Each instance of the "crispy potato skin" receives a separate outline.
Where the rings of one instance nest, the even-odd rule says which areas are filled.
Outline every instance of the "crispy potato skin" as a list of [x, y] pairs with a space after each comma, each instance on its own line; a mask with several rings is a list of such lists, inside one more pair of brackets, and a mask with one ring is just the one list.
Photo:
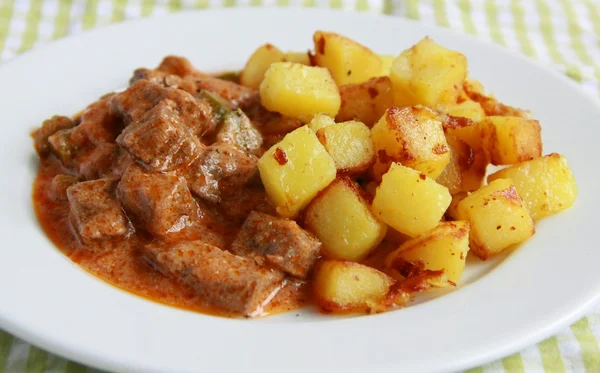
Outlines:
[[358, 120], [371, 127], [377, 122], [388, 108], [392, 107], [393, 103], [392, 86], [389, 77], [385, 76], [376, 77], [362, 83], [343, 85], [339, 87], [341, 99], [341, 106], [336, 118], [337, 122], [352, 120]]
[[370, 131], [368, 127], [362, 123], [357, 121], [349, 121], [347, 122], [337, 123], [318, 130], [316, 134], [319, 140], [334, 160], [339, 174], [359, 174], [367, 170], [373, 163], [375, 158], [373, 144]]

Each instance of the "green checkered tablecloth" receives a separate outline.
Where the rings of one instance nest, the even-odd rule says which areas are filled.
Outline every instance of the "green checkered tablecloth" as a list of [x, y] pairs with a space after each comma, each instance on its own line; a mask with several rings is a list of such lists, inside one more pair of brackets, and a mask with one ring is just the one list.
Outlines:
[[[521, 52], [553, 67], [580, 83], [589, 94], [598, 95], [600, 91], [600, 1], [596, 0], [323, 0], [0, 0], [0, 61], [5, 61], [26, 50], [54, 39], [112, 23], [141, 17], [154, 16], [190, 9], [247, 6], [300, 6], [344, 9], [352, 11], [392, 14], [455, 29]], [[600, 373], [600, 304], [590, 314], [551, 338], [515, 354], [468, 372], [549, 373], [573, 373], [577, 372]], [[0, 330], [0, 373], [41, 372], [79, 373], [96, 371], [45, 352]]]

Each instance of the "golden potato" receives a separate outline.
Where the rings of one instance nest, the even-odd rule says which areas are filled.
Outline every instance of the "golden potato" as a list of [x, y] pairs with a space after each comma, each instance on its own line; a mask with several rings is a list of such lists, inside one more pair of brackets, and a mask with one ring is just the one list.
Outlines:
[[429, 38], [424, 38], [411, 48], [403, 52], [394, 61], [391, 68], [390, 77], [393, 87], [395, 105], [402, 107], [420, 104], [432, 107], [442, 104], [452, 104], [456, 103], [464, 81], [467, 75], [467, 61], [465, 56], [457, 52], [442, 47]]
[[451, 202], [451, 196], [446, 187], [438, 184], [432, 179], [420, 172], [393, 162], [388, 172], [384, 175], [381, 183], [377, 190], [372, 206], [374, 214], [393, 228], [407, 235], [414, 237], [434, 228], [438, 223]]
[[373, 143], [371, 137], [371, 132], [365, 124], [357, 121], [348, 121], [327, 126], [318, 130], [316, 134], [319, 140], [333, 159], [339, 173], [348, 174], [356, 174], [367, 170], [374, 160], [374, 152]]
[[470, 119], [476, 122], [483, 120], [486, 116], [485, 112], [479, 103], [471, 100], [462, 101], [464, 102], [442, 105], [438, 105], [437, 109], [445, 113], [455, 117], [461, 117]]
[[316, 133], [319, 129], [332, 125], [336, 124], [334, 120], [331, 116], [324, 114], [316, 114], [311, 120], [308, 124], [309, 128], [312, 130]]
[[542, 151], [541, 128], [538, 121], [516, 117], [493, 116], [489, 116], [478, 124], [483, 128], [483, 142], [482, 146], [490, 162], [495, 165], [506, 165], [518, 163], [541, 157]]
[[330, 32], [317, 31], [313, 36], [315, 51], [315, 60], [317, 65], [328, 68], [331, 72], [333, 78], [338, 85], [361, 83], [373, 77], [380, 76], [382, 69], [382, 61], [380, 57], [368, 48], [346, 37]]
[[376, 77], [362, 83], [356, 84], [348, 84], [339, 87], [341, 99], [341, 107], [336, 117], [336, 121], [358, 120], [371, 127], [379, 120], [384, 113], [386, 109], [392, 107], [392, 91], [390, 77], [383, 77]]
[[264, 77], [265, 73], [271, 64], [275, 62], [280, 62], [284, 61], [284, 53], [276, 47], [270, 44], [266, 44], [259, 47], [250, 57], [240, 75], [240, 84], [252, 88], [258, 88]]
[[507, 179], [497, 179], [466, 197], [459, 203], [457, 208], [460, 219], [468, 221], [471, 225], [470, 236], [471, 248], [475, 254], [485, 261], [490, 255], [496, 254], [513, 245], [524, 241], [535, 233], [533, 222], [523, 201], [519, 195], [513, 183]]
[[466, 192], [459, 192], [459, 193], [452, 195], [452, 199], [450, 204], [447, 210], [445, 215], [447, 216], [449, 220], [454, 220], [452, 221], [460, 220], [459, 214], [458, 211], [458, 205], [463, 199], [467, 197], [468, 193]]
[[335, 117], [339, 110], [341, 101], [338, 89], [329, 72], [326, 68], [307, 66], [289, 62], [275, 62], [269, 67], [260, 86], [260, 95], [262, 105], [269, 110], [302, 120], [306, 123], [317, 113], [323, 113]]
[[364, 193], [355, 182], [346, 177], [341, 177], [334, 181], [315, 198], [311, 202], [305, 210], [305, 222], [308, 229], [315, 233], [323, 245], [322, 250], [323, 254], [331, 258], [358, 261], [366, 257], [382, 240], [386, 233], [387, 225], [375, 218], [371, 210], [370, 205], [364, 197]]
[[530, 119], [530, 113], [524, 110], [512, 107], [501, 103], [496, 99], [494, 97], [485, 95], [483, 87], [480, 82], [466, 79], [463, 85], [461, 94], [466, 98], [479, 103], [487, 116], [507, 116], [520, 117], [526, 119]]
[[559, 154], [553, 153], [540, 158], [505, 168], [487, 177], [489, 182], [499, 179], [510, 179], [514, 184], [519, 194], [522, 198], [531, 216], [534, 221], [561, 211], [572, 206], [578, 194], [578, 189], [573, 175], [568, 165], [565, 157]]
[[396, 57], [392, 55], [381, 55], [379, 56], [382, 62], [382, 67], [380, 75], [383, 76], [389, 76], [391, 69], [392, 64]]
[[309, 54], [308, 52], [286, 52], [284, 56], [284, 61], [289, 62], [297, 63], [309, 66], [311, 65]]
[[469, 250], [469, 223], [462, 221], [440, 223], [437, 227], [430, 231], [402, 244], [397, 250], [389, 254], [386, 258], [386, 267], [393, 268], [405, 262], [418, 265], [422, 265], [424, 270], [429, 270], [433, 271], [444, 270], [448, 280], [455, 284], [459, 284], [465, 265], [466, 257]]
[[325, 260], [318, 263], [314, 271], [313, 282], [313, 289], [316, 302], [323, 309], [331, 311], [366, 310], [379, 304], [384, 301], [394, 281], [387, 275], [373, 268], [353, 262], [338, 260]]
[[334, 161], [321, 144], [312, 130], [306, 125], [286, 135], [283, 140], [273, 146], [265, 152], [258, 162], [258, 168], [262, 182], [269, 198], [276, 208], [278, 214], [284, 217], [295, 217], [317, 194], [334, 180], [336, 176], [336, 170]]
[[448, 188], [451, 194], [458, 193], [464, 191], [473, 191], [480, 188], [485, 176], [487, 163], [487, 159], [482, 151], [475, 151], [466, 144], [452, 135], [447, 134], [446, 138], [450, 151], [450, 161], [441, 174], [436, 178], [436, 182]]
[[395, 107], [386, 110], [384, 115], [372, 129], [372, 137], [377, 157], [373, 171], [375, 179], [379, 180], [382, 174], [386, 172], [392, 162], [397, 162], [421, 172], [430, 177], [435, 178], [440, 175], [450, 160], [449, 148], [443, 131], [441, 119], [437, 113], [427, 107], [415, 106], [402, 109]]

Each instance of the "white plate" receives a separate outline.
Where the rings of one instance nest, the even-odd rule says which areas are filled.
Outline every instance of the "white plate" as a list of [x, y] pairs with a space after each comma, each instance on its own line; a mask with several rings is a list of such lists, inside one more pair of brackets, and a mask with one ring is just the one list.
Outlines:
[[[278, 372], [435, 372], [462, 369], [506, 355], [541, 340], [582, 315], [600, 297], [599, 253], [596, 219], [600, 206], [597, 196], [600, 180], [595, 164], [597, 156], [599, 106], [565, 78], [510, 53], [444, 29], [427, 28], [419, 24], [395, 18], [313, 10], [241, 9], [182, 14], [121, 24], [60, 41], [0, 66], [0, 122], [2, 126], [0, 205], [0, 235], [4, 242], [0, 255], [0, 327], [50, 351], [84, 363], [109, 370], [149, 372], [245, 371]], [[267, 40], [287, 50], [305, 50], [311, 46], [311, 34], [317, 29], [335, 30], [358, 40], [381, 53], [396, 54], [426, 35], [468, 56], [471, 74], [506, 103], [530, 109], [542, 123], [545, 152], [557, 151], [567, 155], [581, 190], [574, 208], [538, 223], [536, 235], [508, 258], [483, 264], [474, 261], [466, 277], [466, 286], [450, 294], [397, 311], [368, 317], [337, 318], [318, 314], [312, 308], [258, 320], [235, 320], [212, 317], [159, 305], [121, 291], [83, 272], [55, 249], [37, 225], [30, 198], [36, 163], [28, 132], [52, 114], [73, 114], [103, 93], [124, 86], [135, 67], [156, 65], [166, 53], [187, 55], [198, 68], [209, 71], [241, 67], [254, 48]]]

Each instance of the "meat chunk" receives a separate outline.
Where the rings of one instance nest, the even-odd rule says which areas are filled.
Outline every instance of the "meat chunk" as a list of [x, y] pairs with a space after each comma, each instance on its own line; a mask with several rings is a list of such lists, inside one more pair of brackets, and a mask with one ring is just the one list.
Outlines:
[[71, 118], [63, 116], [53, 116], [53, 117], [44, 121], [41, 127], [34, 131], [32, 134], [34, 141], [34, 147], [40, 156], [45, 156], [49, 154], [51, 150], [51, 147], [48, 140], [50, 136], [54, 135], [56, 132], [74, 127], [76, 123]]
[[299, 227], [296, 222], [286, 219], [273, 217], [259, 212], [252, 212], [245, 221], [231, 248], [232, 252], [238, 255], [262, 258], [284, 271], [299, 278], [305, 278], [315, 262], [319, 254], [321, 243], [312, 235]]
[[123, 119], [126, 126], [141, 119], [144, 114], [164, 99], [169, 99], [175, 103], [175, 107], [180, 117], [183, 124], [190, 129], [193, 134], [199, 137], [211, 133], [214, 129], [215, 124], [212, 118], [212, 107], [206, 102], [195, 98], [190, 94], [182, 90], [173, 88], [166, 88], [158, 84], [153, 83], [147, 80], [138, 80], [126, 90], [114, 96], [111, 101], [111, 113]]
[[52, 180], [51, 186], [48, 192], [50, 197], [51, 198], [57, 201], [67, 201], [67, 189], [71, 186], [75, 184], [79, 181], [77, 177], [71, 175], [63, 174], [57, 174]]
[[117, 138], [117, 143], [142, 162], [151, 171], [167, 171], [189, 163], [199, 156], [203, 146], [200, 142], [185, 126], [177, 111], [177, 105], [172, 100], [163, 100], [149, 111], [137, 121], [128, 126]]
[[197, 70], [196, 70], [189, 60], [184, 57], [178, 56], [169, 55], [164, 58], [156, 70], [181, 77], [192, 76], [207, 76]]
[[247, 116], [239, 109], [238, 110], [226, 114], [222, 122], [221, 127], [215, 139], [220, 142], [227, 142], [253, 155], [259, 156], [263, 140], [261, 134], [253, 125]]
[[114, 193], [116, 182], [108, 179], [99, 179], [97, 180], [81, 182], [68, 187], [67, 192], [73, 224], [80, 238], [84, 243], [122, 237], [128, 233], [128, 221]]
[[257, 158], [235, 147], [226, 143], [217, 143], [206, 148], [204, 152], [194, 161], [186, 172], [186, 177], [192, 192], [201, 198], [213, 203], [220, 202], [223, 198], [240, 189], [256, 176], [257, 172]]
[[134, 162], [132, 157], [127, 151], [113, 143], [104, 143], [97, 146], [87, 153], [79, 156], [75, 162], [77, 171], [87, 180], [91, 180], [99, 178], [112, 178], [119, 179], [127, 167]]
[[134, 71], [134, 75], [130, 80], [130, 86], [139, 80], [147, 80], [153, 83], [169, 88], [175, 88], [180, 89], [192, 94], [196, 94], [197, 90], [194, 81], [184, 79], [179, 76], [167, 73], [162, 71], [143, 68], [139, 68]]
[[101, 144], [109, 142], [114, 142], [116, 138], [123, 128], [123, 124], [120, 118], [116, 117], [110, 110], [110, 104], [114, 94], [112, 93], [102, 97], [97, 101], [88, 106], [81, 114], [81, 122], [76, 130], [83, 132], [90, 142], [97, 144]]
[[125, 209], [135, 223], [153, 235], [164, 238], [181, 233], [193, 225], [198, 218], [198, 208], [190, 193], [184, 178], [177, 176], [174, 172], [160, 173], [146, 173], [138, 166], [132, 165], [124, 173], [118, 185], [117, 194]]
[[268, 199], [265, 191], [262, 186], [250, 186], [240, 189], [224, 198], [215, 206], [219, 213], [230, 221], [237, 224], [241, 224], [252, 211], [257, 211], [269, 214], [276, 214], [276, 211], [273, 205]]
[[146, 249], [146, 255], [150, 262], [168, 276], [176, 278], [193, 287], [209, 304], [220, 308], [250, 316], [259, 314], [263, 306], [271, 300], [281, 286], [284, 276], [282, 272], [258, 266], [253, 260], [235, 255], [201, 241], [181, 242], [171, 248], [150, 247]]
[[77, 127], [72, 127], [74, 128], [64, 129], [59, 131], [48, 137], [48, 144], [51, 151], [61, 162], [65, 167], [77, 170], [77, 161], [79, 157], [87, 153], [90, 149], [90, 145], [86, 136], [80, 131], [76, 131]]

